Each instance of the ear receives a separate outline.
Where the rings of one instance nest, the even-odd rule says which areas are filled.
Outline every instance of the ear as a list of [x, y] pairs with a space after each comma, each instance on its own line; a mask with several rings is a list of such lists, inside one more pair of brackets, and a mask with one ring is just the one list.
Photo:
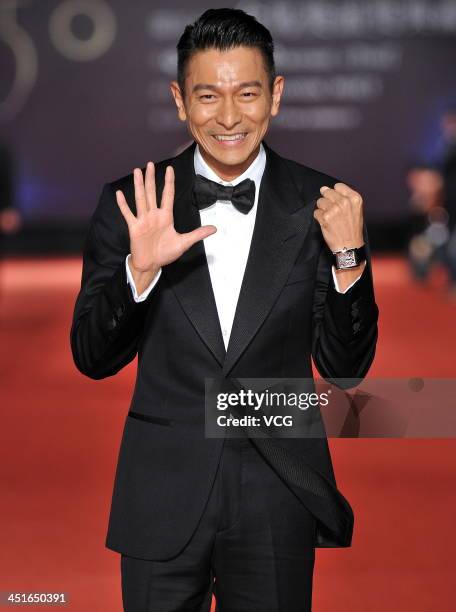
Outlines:
[[186, 121], [187, 119], [184, 102], [183, 96], [177, 81], [172, 81], [170, 84], [170, 89], [177, 107], [178, 112], [178, 116], [181, 121]]
[[280, 103], [284, 87], [285, 77], [280, 75], [275, 78], [273, 86], [272, 99], [271, 112], [271, 116], [276, 116], [279, 111]]

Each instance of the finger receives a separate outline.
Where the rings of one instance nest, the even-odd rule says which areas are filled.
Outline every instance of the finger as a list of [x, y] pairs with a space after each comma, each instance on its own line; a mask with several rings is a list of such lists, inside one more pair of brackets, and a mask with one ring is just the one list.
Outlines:
[[118, 190], [116, 192], [116, 200], [120, 210], [128, 226], [130, 227], [130, 224], [136, 220], [136, 219], [129, 206], [122, 191]]
[[345, 208], [350, 205], [350, 199], [346, 196], [343, 195], [335, 190], [328, 187], [324, 186], [320, 188], [320, 191], [326, 199], [330, 200], [331, 202], [337, 206], [342, 206], [340, 207]]
[[340, 204], [344, 200], [344, 196], [333, 189], [332, 189], [327, 186], [323, 186], [320, 188], [320, 192], [323, 196], [325, 198], [336, 204]]
[[[343, 197], [348, 199], [355, 204], [362, 204], [362, 198], [360, 194], [356, 191], [351, 188], [347, 185], [343, 183], [335, 183], [333, 191], [339, 194]], [[326, 191], [325, 194], [326, 197]]]
[[345, 197], [348, 197], [351, 202], [356, 205], [360, 206], [364, 203], [362, 197], [360, 193], [352, 189], [344, 183], [336, 183], [334, 187], [335, 190], [340, 193]]
[[165, 173], [165, 183], [164, 188], [162, 193], [161, 206], [164, 210], [172, 211], [173, 207], [175, 192], [175, 181], [174, 170], [172, 166], [167, 166]]
[[334, 190], [342, 195], [351, 199], [356, 199], [357, 198], [361, 199], [361, 195], [347, 185], [343, 183], [336, 183], [334, 186]]
[[318, 209], [325, 211], [330, 209], [333, 205], [333, 203], [329, 200], [325, 198], [319, 198], [317, 201], [317, 205]]
[[326, 228], [327, 224], [327, 217], [325, 212], [317, 208], [314, 212], [313, 215], [322, 228]]
[[200, 240], [204, 239], [213, 234], [217, 231], [216, 227], [212, 225], [206, 225], [198, 228], [190, 232], [185, 233], [181, 235], [182, 244], [185, 251], [189, 248], [194, 244]]
[[145, 189], [146, 199], [148, 206], [149, 210], [157, 208], [156, 199], [155, 173], [155, 167], [153, 162], [149, 161], [146, 166], [145, 181]]
[[148, 209], [144, 186], [142, 169], [136, 168], [134, 170], [134, 177], [135, 199], [138, 219], [142, 215], [146, 213]]

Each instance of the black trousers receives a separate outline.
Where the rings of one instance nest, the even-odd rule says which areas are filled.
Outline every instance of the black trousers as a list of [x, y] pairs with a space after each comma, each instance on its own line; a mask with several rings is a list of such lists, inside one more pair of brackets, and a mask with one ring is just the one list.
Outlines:
[[261, 456], [247, 437], [225, 439], [219, 467], [209, 499], [196, 530], [186, 547], [174, 558], [164, 561], [143, 560], [121, 554], [121, 573], [123, 605], [125, 612], [209, 612], [213, 591], [216, 598], [218, 612], [307, 612], [311, 610], [313, 569], [315, 557], [315, 539], [316, 519]]

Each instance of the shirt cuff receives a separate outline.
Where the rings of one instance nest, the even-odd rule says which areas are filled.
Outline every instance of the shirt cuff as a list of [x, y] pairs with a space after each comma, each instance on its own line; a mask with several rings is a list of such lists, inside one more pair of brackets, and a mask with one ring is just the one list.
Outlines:
[[128, 264], [131, 254], [128, 254], [125, 261], [127, 278], [128, 284], [130, 285], [135, 302], [141, 302], [146, 300], [151, 291], [158, 281], [161, 275], [162, 268], [159, 269], [158, 272], [147, 288], [139, 295], [138, 295], [136, 286], [135, 285], [133, 277]]
[[[350, 288], [354, 286], [357, 281], [361, 278], [362, 272], [359, 275], [347, 288], [343, 291], [340, 290], [338, 285], [337, 276], [335, 271], [335, 267], [333, 264], [332, 268], [332, 272], [334, 283], [335, 288], [338, 293], [345, 294]], [[364, 266], [363, 269], [364, 271]]]

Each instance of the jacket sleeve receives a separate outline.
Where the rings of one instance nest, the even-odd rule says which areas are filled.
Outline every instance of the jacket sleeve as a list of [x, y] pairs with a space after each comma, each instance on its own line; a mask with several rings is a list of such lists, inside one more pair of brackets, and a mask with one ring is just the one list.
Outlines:
[[98, 379], [113, 375], [134, 359], [151, 299], [151, 295], [143, 302], [135, 302], [127, 277], [125, 260], [130, 250], [128, 228], [117, 204], [112, 184], [106, 183], [103, 188], [98, 205], [91, 220], [84, 247], [81, 286], [76, 300], [70, 334], [70, 342], [74, 362], [79, 371], [91, 378]]
[[[361, 379], [365, 377], [374, 358], [378, 333], [378, 308], [375, 300], [372, 275], [370, 251], [365, 227], [364, 234], [367, 256], [365, 268], [359, 280], [345, 293], [339, 293], [335, 288], [331, 270], [332, 263], [330, 250], [324, 244], [319, 259], [313, 306], [313, 328], [312, 357], [319, 372], [326, 379]], [[358, 383], [351, 381], [341, 382], [338, 386], [351, 387]]]

